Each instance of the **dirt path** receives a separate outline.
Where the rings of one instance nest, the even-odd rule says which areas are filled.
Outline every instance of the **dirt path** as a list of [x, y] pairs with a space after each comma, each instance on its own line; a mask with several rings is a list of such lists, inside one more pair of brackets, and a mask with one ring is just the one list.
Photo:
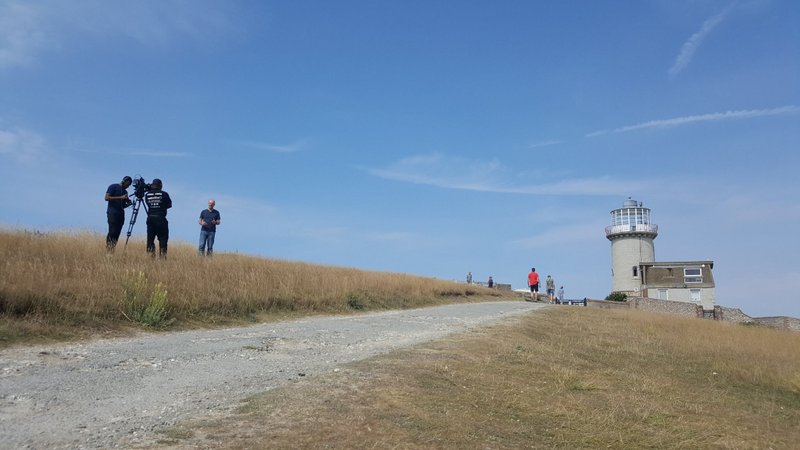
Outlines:
[[321, 317], [223, 330], [184, 332], [56, 346], [18, 348], [0, 351], [0, 445], [4, 448], [108, 448], [131, 445], [150, 438], [178, 421], [234, 408], [239, 401], [253, 394], [275, 388], [297, 379], [336, 370], [337, 366], [494, 322], [503, 318], [541, 308], [542, 304], [506, 301], [500, 302], [460, 304], [412, 310], [375, 313], [350, 316]]

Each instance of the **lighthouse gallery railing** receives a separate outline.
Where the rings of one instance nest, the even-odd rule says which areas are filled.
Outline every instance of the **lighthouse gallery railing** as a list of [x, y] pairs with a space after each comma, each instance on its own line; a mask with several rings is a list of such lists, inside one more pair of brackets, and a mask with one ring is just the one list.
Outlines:
[[658, 233], [658, 226], [653, 224], [625, 224], [621, 225], [615, 225], [606, 227], [605, 230], [607, 236], [614, 234], [623, 233], [635, 232], [654, 233]]

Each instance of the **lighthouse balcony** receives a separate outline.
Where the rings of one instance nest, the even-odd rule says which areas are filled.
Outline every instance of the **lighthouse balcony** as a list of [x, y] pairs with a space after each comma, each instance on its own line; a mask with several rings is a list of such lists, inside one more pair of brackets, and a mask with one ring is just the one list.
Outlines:
[[623, 224], [619, 225], [613, 225], [605, 228], [606, 236], [608, 237], [613, 235], [622, 234], [637, 233], [657, 235], [658, 231], [658, 226], [653, 224]]

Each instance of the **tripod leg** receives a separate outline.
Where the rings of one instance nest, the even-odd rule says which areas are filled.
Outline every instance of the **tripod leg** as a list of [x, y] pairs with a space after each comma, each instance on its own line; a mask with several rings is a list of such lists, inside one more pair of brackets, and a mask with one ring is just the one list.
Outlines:
[[126, 235], [125, 248], [126, 248], [134, 226], [137, 219], [138, 214], [140, 205], [143, 199], [138, 199], [134, 202], [133, 206], [130, 223], [129, 224]]

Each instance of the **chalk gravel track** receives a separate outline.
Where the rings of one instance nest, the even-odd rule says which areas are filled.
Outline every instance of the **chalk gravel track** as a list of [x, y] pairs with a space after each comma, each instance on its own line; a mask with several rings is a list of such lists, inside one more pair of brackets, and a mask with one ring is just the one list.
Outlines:
[[141, 335], [135, 337], [59, 345], [13, 348], [0, 351], [0, 448], [102, 448], [129, 447], [152, 440], [158, 433], [181, 421], [235, 408], [241, 400], [251, 395], [278, 387], [297, 379], [334, 371], [340, 365], [492, 323], [538, 309], [545, 305], [520, 301], [457, 304], [427, 308], [343, 316], [314, 317], [291, 321], [225, 329]]

